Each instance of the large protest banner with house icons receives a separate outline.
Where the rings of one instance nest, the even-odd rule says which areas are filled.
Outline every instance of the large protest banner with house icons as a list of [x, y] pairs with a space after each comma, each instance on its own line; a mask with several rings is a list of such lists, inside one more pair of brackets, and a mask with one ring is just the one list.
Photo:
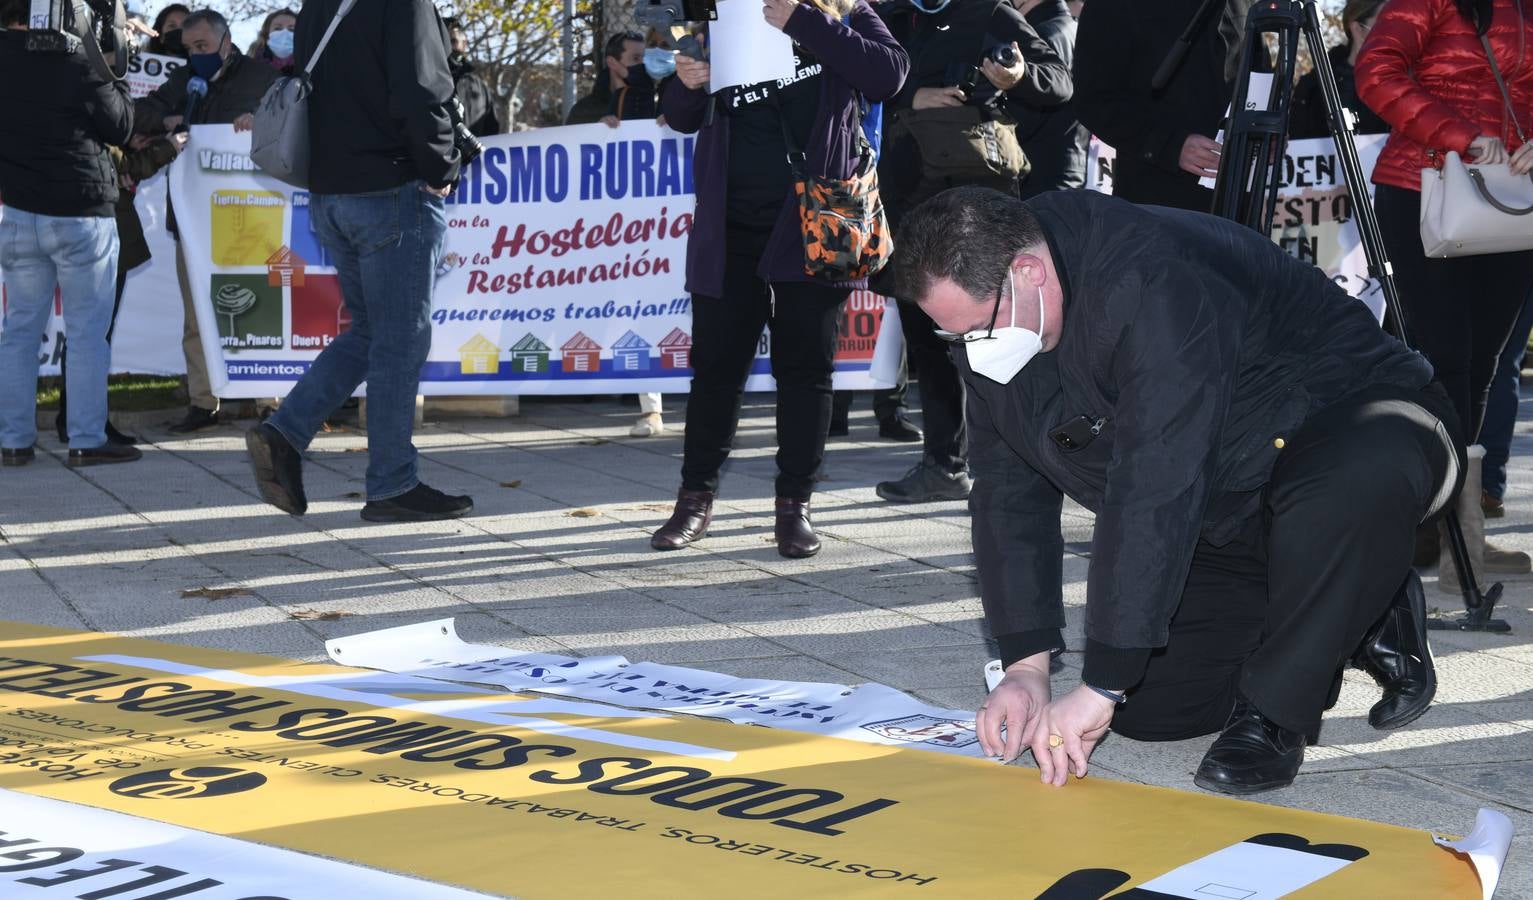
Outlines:
[[[597, 124], [494, 137], [445, 204], [448, 234], [434, 284], [432, 348], [422, 373], [422, 394], [491, 394], [685, 392], [691, 375], [691, 299], [685, 288], [685, 257], [694, 204], [692, 182], [693, 139], [647, 122], [626, 122], [616, 130]], [[313, 229], [309, 193], [265, 177], [248, 158], [249, 137], [223, 125], [194, 128], [191, 145], [173, 169], [171, 183], [215, 393], [223, 397], [279, 396], [351, 322], [335, 268]], [[837, 388], [875, 387], [868, 373], [883, 321], [884, 299], [861, 291], [846, 305], [837, 360]], [[753, 369], [752, 390], [771, 390], [768, 332]]]

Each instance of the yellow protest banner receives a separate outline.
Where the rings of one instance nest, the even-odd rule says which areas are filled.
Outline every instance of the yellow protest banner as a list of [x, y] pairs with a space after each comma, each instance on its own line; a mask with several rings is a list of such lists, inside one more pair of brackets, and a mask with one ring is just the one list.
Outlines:
[[[1040, 785], [1035, 771], [986, 761], [687, 718], [659, 718], [562, 700], [522, 699], [347, 668], [0, 622], [0, 791], [20, 791], [498, 894], [529, 898], [980, 897], [1478, 897], [1480, 888], [1468, 863], [1433, 845], [1425, 832], [1206, 796], [1087, 778], [1057, 790]], [[15, 872], [52, 863], [45, 848], [10, 849], [0, 835], [0, 896]]]

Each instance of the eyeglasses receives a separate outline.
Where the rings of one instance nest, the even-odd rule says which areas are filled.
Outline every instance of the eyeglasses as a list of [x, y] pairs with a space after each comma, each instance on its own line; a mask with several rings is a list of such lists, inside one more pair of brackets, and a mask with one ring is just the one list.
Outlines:
[[962, 332], [963, 333], [947, 331], [939, 328], [934, 329], [934, 333], [940, 340], [950, 343], [966, 344], [986, 340], [994, 339], [994, 332], [998, 316], [1003, 288], [997, 290], [995, 302], [990, 319], [983, 334], [978, 331]]

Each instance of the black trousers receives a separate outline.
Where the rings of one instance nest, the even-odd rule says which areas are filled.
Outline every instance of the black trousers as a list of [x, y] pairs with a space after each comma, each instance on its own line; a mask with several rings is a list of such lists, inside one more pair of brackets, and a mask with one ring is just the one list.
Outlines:
[[1427, 357], [1453, 402], [1470, 444], [1477, 439], [1498, 357], [1533, 285], [1533, 251], [1440, 259], [1425, 257], [1419, 233], [1420, 193], [1379, 184], [1375, 200], [1381, 231], [1404, 309], [1410, 344]]
[[1451, 455], [1438, 429], [1439, 421], [1452, 422], [1446, 399], [1435, 389], [1429, 392], [1397, 392], [1339, 403], [1312, 416], [1281, 452], [1260, 506], [1238, 538], [1222, 546], [1199, 543], [1167, 646], [1154, 652], [1143, 680], [1116, 713], [1112, 729], [1138, 740], [1179, 740], [1222, 730], [1239, 692], [1282, 727], [1309, 733], [1317, 729], [1335, 675], [1400, 590], [1411, 564], [1414, 534], [1449, 472]]
[[965, 390], [960, 376], [949, 354], [950, 346], [935, 335], [933, 321], [916, 303], [901, 301], [899, 308], [910, 373], [917, 380], [922, 409], [923, 444], [927, 460], [949, 472], [967, 470], [968, 443], [965, 416]]
[[771, 329], [771, 367], [777, 386], [777, 463], [776, 496], [807, 501], [813, 492], [814, 476], [823, 461], [831, 413], [833, 364], [839, 316], [850, 291], [806, 282], [767, 283], [756, 275], [767, 238], [766, 233], [731, 230], [727, 236], [723, 298], [693, 294], [693, 373], [687, 409], [681, 485], [688, 490], [717, 491], [720, 469], [733, 447], [744, 389], [764, 326]]

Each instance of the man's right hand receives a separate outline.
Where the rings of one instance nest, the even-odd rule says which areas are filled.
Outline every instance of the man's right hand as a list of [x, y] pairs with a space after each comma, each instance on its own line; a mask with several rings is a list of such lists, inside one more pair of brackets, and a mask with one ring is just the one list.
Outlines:
[[918, 88], [915, 92], [912, 99], [912, 108], [916, 110], [943, 107], [959, 107], [965, 105], [966, 99], [964, 92], [960, 88], [956, 87], [928, 87]]
[[1200, 177], [1216, 177], [1222, 149], [1220, 143], [1204, 135], [1192, 134], [1186, 138], [1179, 159], [1180, 169]]
[[676, 57], [676, 74], [686, 88], [693, 89], [706, 89], [711, 76], [711, 68], [708, 62], [696, 60], [679, 53]]
[[1007, 669], [1005, 676], [980, 707], [977, 718], [977, 730], [982, 749], [988, 755], [1009, 762], [1015, 759], [1030, 742], [1040, 714], [1050, 701], [1049, 665], [1051, 654], [1046, 651], [1015, 663]]
[[163, 126], [166, 133], [173, 132], [183, 123], [183, 116], [179, 115], [168, 116], [163, 119]]

